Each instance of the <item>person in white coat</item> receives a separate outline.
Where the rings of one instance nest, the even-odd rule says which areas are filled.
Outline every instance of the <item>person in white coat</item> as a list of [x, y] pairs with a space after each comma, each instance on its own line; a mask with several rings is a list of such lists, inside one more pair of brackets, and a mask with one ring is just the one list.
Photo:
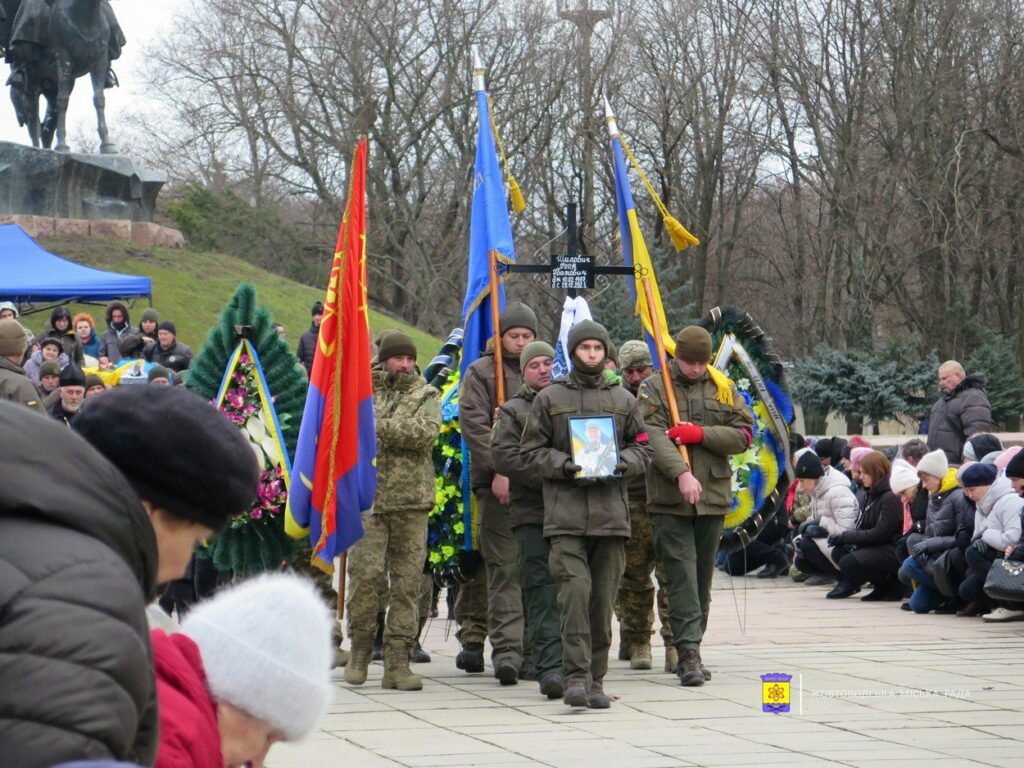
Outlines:
[[[1024, 501], [1013, 489], [1011, 481], [992, 464], [972, 464], [962, 471], [961, 480], [965, 495], [976, 503], [974, 534], [965, 554], [969, 572], [960, 586], [960, 596], [965, 602], [978, 604], [989, 600], [984, 593], [984, 584], [993, 562], [1007, 553], [1021, 540], [1021, 515]], [[1006, 621], [1024, 619], [1024, 611], [1003, 607], [997, 607], [982, 617], [987, 621]]]
[[833, 547], [829, 546], [827, 540], [830, 535], [842, 533], [856, 527], [859, 510], [856, 499], [851, 489], [849, 478], [837, 468], [823, 466], [819, 457], [812, 450], [801, 454], [796, 463], [795, 475], [802, 488], [811, 497], [811, 517], [798, 529], [796, 566], [799, 570], [810, 575], [805, 583], [811, 586], [822, 585], [835, 581], [839, 573], [837, 562], [833, 555]]

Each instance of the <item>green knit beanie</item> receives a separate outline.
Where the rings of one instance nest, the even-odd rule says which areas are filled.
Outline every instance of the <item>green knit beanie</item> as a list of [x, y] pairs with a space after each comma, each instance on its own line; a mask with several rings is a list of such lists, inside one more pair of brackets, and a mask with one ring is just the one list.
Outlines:
[[519, 302], [508, 304], [499, 319], [500, 329], [502, 334], [514, 328], [525, 328], [531, 331], [536, 335], [538, 322], [536, 315], [530, 307], [523, 303]]
[[578, 345], [585, 340], [598, 340], [605, 346], [606, 357], [611, 343], [609, 335], [606, 329], [600, 324], [592, 320], [584, 320], [572, 327], [569, 332], [568, 337], [569, 354], [570, 358], [574, 357], [575, 350]]
[[709, 332], [701, 326], [690, 326], [683, 328], [675, 338], [676, 345], [675, 358], [693, 363], [710, 363], [712, 354], [712, 338]]
[[407, 355], [413, 358], [417, 358], [417, 352], [415, 344], [411, 336], [400, 330], [396, 329], [385, 332], [379, 343], [377, 359], [382, 363], [388, 358], [403, 355]]
[[555, 357], [555, 350], [546, 341], [536, 340], [525, 346], [520, 356], [520, 367], [524, 370], [529, 362], [534, 358], [540, 356]]

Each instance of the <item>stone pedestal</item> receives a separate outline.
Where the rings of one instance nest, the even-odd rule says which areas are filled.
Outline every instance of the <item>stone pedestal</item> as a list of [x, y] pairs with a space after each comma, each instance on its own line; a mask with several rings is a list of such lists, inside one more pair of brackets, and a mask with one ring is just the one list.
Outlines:
[[153, 220], [157, 196], [167, 177], [165, 173], [142, 167], [127, 156], [61, 153], [8, 142], [0, 142], [0, 215], [30, 215], [74, 219], [106, 220], [115, 219], [148, 223]]

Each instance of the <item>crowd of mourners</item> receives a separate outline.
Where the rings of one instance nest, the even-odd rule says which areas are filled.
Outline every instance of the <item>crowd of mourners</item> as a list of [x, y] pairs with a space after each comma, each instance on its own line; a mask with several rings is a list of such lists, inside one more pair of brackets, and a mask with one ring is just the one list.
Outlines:
[[[223, 586], [193, 606], [172, 592], [195, 560], [194, 549], [254, 503], [260, 469], [245, 438], [212, 404], [179, 386], [193, 356], [170, 323], [148, 308], [134, 327], [124, 303], [110, 302], [101, 335], [90, 316], [58, 307], [37, 335], [24, 327], [15, 305], [0, 304], [0, 442], [18, 447], [0, 456], [0, 652], [0, 722], [3, 759], [24, 768], [50, 768], [79, 759], [171, 767], [260, 766], [273, 743], [300, 738], [313, 729], [330, 702], [330, 668], [341, 665], [348, 685], [365, 685], [372, 659], [383, 660], [382, 687], [414, 692], [424, 685], [409, 663], [428, 660], [418, 643], [430, 610], [430, 583], [424, 576], [428, 519], [438, 492], [432, 454], [441, 429], [441, 393], [420, 374], [414, 340], [398, 329], [381, 335], [372, 348], [377, 482], [373, 510], [361, 520], [365, 534], [348, 552], [347, 612], [351, 652], [342, 651], [339, 627], [329, 616], [322, 583], [284, 572]], [[459, 391], [459, 416], [479, 518], [479, 549], [458, 560], [458, 589], [449, 613], [458, 623], [456, 667], [470, 674], [485, 671], [484, 642], [490, 641], [492, 673], [502, 687], [535, 679], [542, 695], [574, 707], [609, 709], [614, 698], [603, 689], [612, 645], [612, 615], [619, 621], [618, 657], [634, 669], [651, 670], [655, 610], [665, 648], [665, 670], [689, 687], [713, 680], [701, 656], [715, 568], [829, 586], [828, 599], [850, 598], [872, 585], [862, 600], [903, 601], [903, 609], [1007, 621], [1024, 618], [1024, 604], [990, 597], [985, 583], [995, 560], [1023, 561], [1024, 453], [997, 440], [983, 380], [951, 361], [942, 365], [927, 437], [882, 451], [863, 438], [792, 439], [793, 482], [776, 515], [744, 550], [726, 553], [718, 549], [732, 497], [731, 457], [751, 448], [753, 415], [733, 383], [712, 367], [712, 336], [699, 325], [679, 330], [664, 376], [658, 374], [646, 342], [628, 339], [618, 348], [602, 325], [588, 319], [570, 329], [564, 349], [573, 369], [553, 379], [555, 348], [537, 337], [537, 316], [526, 304], [513, 303], [501, 314], [499, 342], [466, 369]], [[296, 355], [308, 372], [313, 361], [323, 307], [317, 303]], [[172, 616], [158, 608], [161, 591]]]
[[161, 320], [154, 308], [143, 309], [139, 325], [132, 325], [127, 305], [120, 301], [110, 301], [105, 310], [105, 329], [98, 331], [94, 316], [84, 311], [73, 316], [66, 306], [55, 306], [44, 326], [35, 333], [27, 326], [27, 318], [21, 318], [17, 304], [0, 301], [0, 398], [15, 400], [66, 422], [79, 410], [84, 400], [115, 386], [130, 384], [181, 385], [183, 373], [189, 369], [193, 355], [191, 347], [177, 340], [176, 324], [170, 319]]
[[758, 577], [773, 578], [786, 575], [811, 587], [828, 586], [827, 599], [847, 599], [872, 586], [860, 600], [901, 602], [901, 609], [921, 613], [935, 612], [999, 622], [1024, 619], [1024, 603], [996, 599], [985, 593], [986, 580], [995, 560], [1024, 561], [1024, 547], [1020, 547], [1024, 506], [1024, 458], [1020, 446], [1005, 447], [991, 431], [992, 413], [980, 377], [967, 375], [961, 365], [952, 360], [939, 368], [940, 397], [931, 410], [927, 442], [915, 437], [894, 448], [876, 449], [862, 436], [807, 441], [797, 434], [792, 437], [794, 480], [788, 490], [784, 507], [748, 549], [719, 558], [719, 567], [733, 574], [748, 573], [763, 565]]

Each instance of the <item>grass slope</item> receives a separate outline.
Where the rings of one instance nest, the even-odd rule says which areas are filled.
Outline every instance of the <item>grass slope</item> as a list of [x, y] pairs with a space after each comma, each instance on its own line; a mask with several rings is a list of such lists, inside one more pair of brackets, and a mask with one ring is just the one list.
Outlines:
[[[310, 325], [310, 308], [315, 301], [323, 300], [326, 288], [317, 289], [280, 277], [237, 258], [218, 253], [164, 248], [143, 249], [121, 242], [87, 238], [42, 238], [38, 241], [46, 249], [71, 261], [103, 269], [149, 276], [153, 284], [153, 305], [161, 318], [175, 321], [179, 339], [197, 352], [239, 283], [250, 282], [257, 288], [257, 303], [271, 310], [274, 320], [285, 325], [289, 344], [294, 350], [301, 334]], [[442, 340], [424, 333], [385, 314], [370, 310], [371, 333], [374, 339], [385, 330], [398, 327], [410, 334], [415, 341], [421, 367], [426, 365], [441, 346]], [[103, 307], [70, 305], [71, 312], [86, 311], [92, 315], [101, 331], [105, 327]], [[49, 318], [40, 313], [25, 318], [26, 324], [35, 332], [40, 330]], [[137, 323], [147, 301], [143, 299], [136, 302], [130, 313], [133, 322]]]

